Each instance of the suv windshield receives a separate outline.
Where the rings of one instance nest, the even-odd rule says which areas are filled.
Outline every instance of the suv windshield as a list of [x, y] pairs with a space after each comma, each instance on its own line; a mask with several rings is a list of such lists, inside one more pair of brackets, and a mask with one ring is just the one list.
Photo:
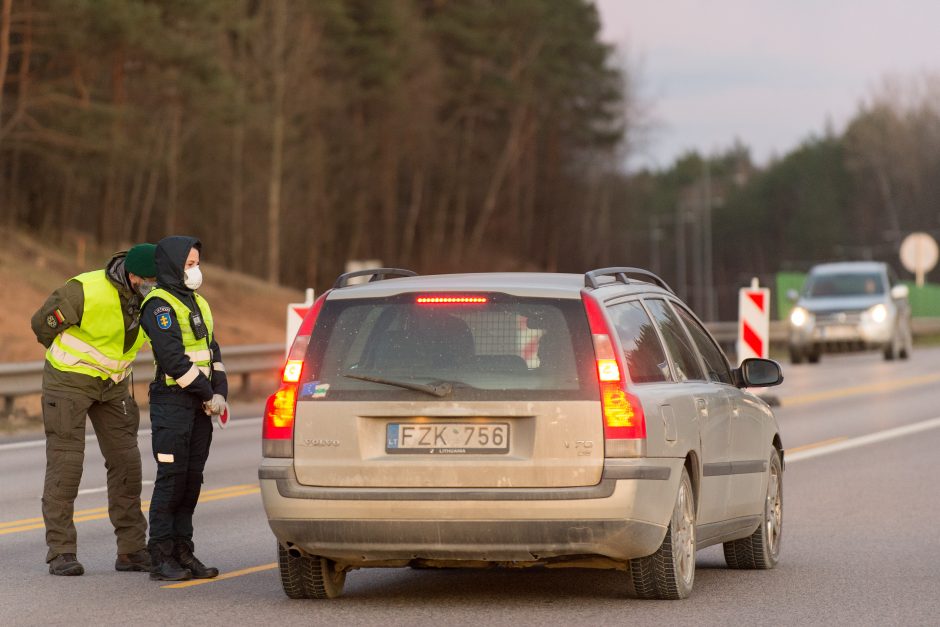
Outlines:
[[373, 400], [379, 398], [413, 398], [422, 392], [448, 399], [490, 398], [577, 399], [597, 397], [597, 384], [593, 372], [593, 350], [581, 300], [519, 298], [501, 294], [487, 294], [487, 303], [416, 303], [417, 294], [405, 294], [394, 297], [327, 301], [317, 321], [307, 353], [300, 398], [317, 398], [317, 391], [328, 389], [330, 400]]
[[879, 295], [884, 293], [884, 286], [882, 276], [877, 273], [836, 273], [832, 274], [810, 275], [804, 294], [811, 297], [854, 296]]

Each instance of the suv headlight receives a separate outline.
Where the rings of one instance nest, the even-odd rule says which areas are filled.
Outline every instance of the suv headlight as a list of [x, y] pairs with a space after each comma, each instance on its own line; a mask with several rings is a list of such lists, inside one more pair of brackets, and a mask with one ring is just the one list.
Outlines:
[[888, 313], [887, 307], [884, 304], [880, 303], [873, 306], [866, 311], [872, 321], [879, 324], [882, 323], [887, 319]]
[[808, 311], [802, 307], [796, 307], [791, 311], [790, 318], [791, 324], [796, 327], [802, 327], [808, 322], [810, 315]]
[[801, 307], [794, 307], [790, 314], [790, 324], [796, 327], [802, 327], [809, 321], [810, 313]]

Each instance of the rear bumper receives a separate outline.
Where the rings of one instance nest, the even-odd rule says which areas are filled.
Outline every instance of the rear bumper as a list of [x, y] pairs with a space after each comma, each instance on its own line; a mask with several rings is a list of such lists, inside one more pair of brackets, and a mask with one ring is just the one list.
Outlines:
[[683, 459], [648, 459], [608, 461], [602, 481], [595, 486], [555, 489], [534, 488], [441, 490], [427, 489], [364, 489], [315, 487], [298, 485], [289, 460], [265, 459], [260, 472], [262, 495], [270, 526], [280, 543], [305, 552], [347, 562], [420, 559], [529, 562], [568, 556], [598, 555], [621, 561], [652, 554], [661, 545], [675, 501]]

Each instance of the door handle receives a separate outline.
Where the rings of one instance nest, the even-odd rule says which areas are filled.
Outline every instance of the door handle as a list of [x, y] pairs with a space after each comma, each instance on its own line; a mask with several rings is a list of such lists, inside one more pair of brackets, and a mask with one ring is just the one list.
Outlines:
[[696, 402], [698, 413], [701, 418], [707, 418], [708, 414], [707, 405], [706, 400], [702, 398], [697, 398]]

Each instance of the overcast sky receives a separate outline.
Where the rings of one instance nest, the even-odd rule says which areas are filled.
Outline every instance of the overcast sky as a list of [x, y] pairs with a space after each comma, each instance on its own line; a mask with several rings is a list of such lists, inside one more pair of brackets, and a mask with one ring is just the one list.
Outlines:
[[751, 148], [753, 157], [762, 164], [773, 154], [782, 156], [812, 133], [821, 134], [828, 119], [840, 132], [859, 104], [886, 75], [913, 76], [940, 69], [940, 0], [596, 0], [603, 23], [602, 38], [617, 45], [629, 65], [639, 70], [639, 84], [655, 124], [644, 153], [630, 163], [665, 168], [681, 153], [692, 148], [708, 153], [730, 146], [736, 137]]

